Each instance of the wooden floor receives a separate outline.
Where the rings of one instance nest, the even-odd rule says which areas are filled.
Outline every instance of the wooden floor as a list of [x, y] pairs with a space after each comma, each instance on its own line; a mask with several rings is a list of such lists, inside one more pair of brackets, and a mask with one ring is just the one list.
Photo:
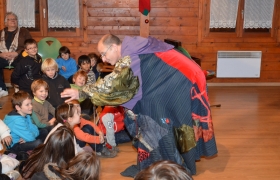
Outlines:
[[[211, 159], [202, 158], [197, 164], [197, 173], [194, 177], [195, 180], [223, 180], [227, 179], [232, 180], [238, 179], [239, 180], [280, 180], [280, 87], [209, 87], [209, 95], [211, 104], [221, 104], [221, 108], [212, 107], [212, 114], [216, 139], [218, 150], [218, 155]], [[122, 177], [120, 174], [124, 169], [131, 165], [136, 163], [136, 153], [129, 143], [119, 145], [121, 151], [115, 159], [101, 159], [101, 180], [109, 180], [111, 179], [118, 180], [133, 179]], [[5, 114], [11, 110], [10, 97], [0, 98], [0, 103], [4, 103], [3, 107], [0, 111], [0, 118], [3, 118]]]

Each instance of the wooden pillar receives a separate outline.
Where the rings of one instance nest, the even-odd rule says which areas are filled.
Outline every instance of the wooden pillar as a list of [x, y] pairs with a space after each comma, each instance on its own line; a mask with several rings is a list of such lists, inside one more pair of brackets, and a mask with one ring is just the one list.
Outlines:
[[1, 0], [0, 3], [0, 29], [3, 29], [5, 26], [4, 20], [5, 16], [6, 1]]
[[87, 0], [83, 0], [82, 9], [83, 9], [83, 13], [81, 17], [82, 17], [82, 21], [84, 22], [82, 22], [83, 36], [84, 42], [89, 43], [88, 36], [87, 28], [88, 24], [87, 25], [88, 21], [88, 17], [87, 4]]
[[149, 14], [146, 16], [141, 13], [139, 14], [141, 14], [140, 17], [140, 36], [144, 37], [148, 37], [149, 35]]

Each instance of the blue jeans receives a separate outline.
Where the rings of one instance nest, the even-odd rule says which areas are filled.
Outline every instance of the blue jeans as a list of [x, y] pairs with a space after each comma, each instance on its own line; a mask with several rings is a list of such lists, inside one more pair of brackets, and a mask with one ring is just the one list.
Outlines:
[[15, 153], [15, 154], [21, 151], [27, 152], [27, 151], [35, 149], [38, 145], [43, 144], [43, 143], [45, 139], [48, 134], [48, 131], [45, 129], [40, 129], [39, 132], [39, 134], [34, 141], [22, 143], [21, 144], [19, 143], [14, 144], [9, 150], [13, 153]]
[[[93, 127], [89, 125], [86, 125], [82, 127], [81, 130], [86, 133], [97, 136], [98, 135], [95, 131]], [[103, 148], [104, 144], [88, 143], [93, 150], [97, 152], [101, 152]], [[85, 146], [87, 142], [86, 142], [76, 139], [77, 145], [78, 143], [80, 147], [84, 147]]]

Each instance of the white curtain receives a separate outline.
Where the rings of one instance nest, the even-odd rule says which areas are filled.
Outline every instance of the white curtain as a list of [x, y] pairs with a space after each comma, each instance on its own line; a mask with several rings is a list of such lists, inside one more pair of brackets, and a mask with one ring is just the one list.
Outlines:
[[245, 0], [244, 17], [244, 28], [271, 28], [272, 26], [272, 21], [274, 6], [274, 0]]
[[59, 28], [72, 27], [72, 28], [76, 27], [80, 27], [79, 12], [79, 0], [48, 0], [48, 27], [51, 28]]
[[210, 11], [210, 28], [235, 28], [236, 26], [236, 22], [238, 7], [239, 0], [211, 0]]
[[7, 12], [11, 12], [10, 11], [14, 13], [18, 16], [18, 25], [21, 27], [35, 27], [35, 1], [33, 0], [7, 0], [7, 6], [6, 8]]

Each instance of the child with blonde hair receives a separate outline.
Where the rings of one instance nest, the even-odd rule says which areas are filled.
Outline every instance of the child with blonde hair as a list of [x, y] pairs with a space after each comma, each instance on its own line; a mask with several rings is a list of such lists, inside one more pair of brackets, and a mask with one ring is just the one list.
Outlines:
[[61, 97], [60, 95], [63, 90], [67, 88], [70, 88], [70, 84], [69, 83], [64, 77], [57, 73], [58, 71], [58, 65], [54, 59], [50, 58], [46, 58], [42, 64], [42, 65], [41, 69], [44, 74], [42, 77], [44, 81], [46, 81], [49, 87], [49, 94], [47, 99], [50, 103], [55, 108], [62, 104], [63, 104], [66, 99]]

